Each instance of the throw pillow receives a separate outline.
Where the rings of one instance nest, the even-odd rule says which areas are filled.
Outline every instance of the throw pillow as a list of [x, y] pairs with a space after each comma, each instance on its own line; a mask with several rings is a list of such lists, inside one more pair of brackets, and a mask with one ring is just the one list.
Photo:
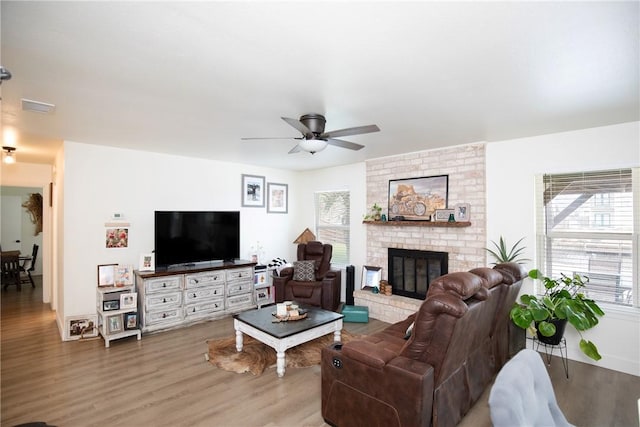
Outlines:
[[309, 260], [305, 261], [298, 261], [294, 262], [294, 269], [293, 280], [300, 281], [315, 281], [315, 261]]
[[414, 322], [412, 322], [407, 329], [405, 333], [404, 339], [407, 340], [411, 337], [413, 326], [414, 328]]

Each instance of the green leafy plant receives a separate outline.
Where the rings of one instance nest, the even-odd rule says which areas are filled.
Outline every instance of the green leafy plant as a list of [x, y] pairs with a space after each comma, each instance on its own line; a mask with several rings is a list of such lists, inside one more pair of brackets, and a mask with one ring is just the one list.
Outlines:
[[508, 248], [506, 242], [501, 235], [498, 243], [491, 241], [495, 248], [495, 250], [485, 248], [497, 261], [491, 264], [496, 264], [510, 262], [522, 263], [525, 261], [530, 261], [530, 259], [525, 258], [521, 258], [523, 251], [527, 248], [524, 246], [519, 246], [524, 239], [524, 237], [519, 240], [510, 248]]
[[564, 319], [576, 329], [580, 335], [580, 348], [584, 354], [596, 361], [602, 359], [595, 344], [584, 339], [581, 332], [595, 327], [599, 322], [598, 317], [603, 316], [603, 312], [596, 302], [585, 297], [582, 291], [589, 281], [588, 277], [575, 274], [571, 277], [563, 274], [557, 279], [546, 277], [537, 269], [529, 271], [529, 277], [542, 280], [546, 291], [541, 297], [525, 294], [520, 297], [520, 303], [516, 302], [510, 312], [511, 319], [518, 327], [529, 330], [534, 334], [537, 330], [542, 336], [549, 337], [555, 334], [557, 328], [550, 321], [558, 319]]
[[371, 218], [372, 216], [374, 220], [380, 220], [381, 217], [382, 207], [380, 206], [376, 203], [374, 203], [371, 209]]

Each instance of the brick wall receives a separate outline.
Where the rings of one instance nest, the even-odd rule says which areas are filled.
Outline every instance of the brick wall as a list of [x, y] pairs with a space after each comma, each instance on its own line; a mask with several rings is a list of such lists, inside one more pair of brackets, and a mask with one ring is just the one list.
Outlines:
[[391, 247], [407, 249], [442, 251], [449, 253], [449, 272], [464, 271], [486, 264], [485, 237], [486, 232], [485, 207], [485, 143], [476, 143], [467, 145], [395, 156], [366, 161], [367, 185], [367, 207], [377, 203], [386, 208], [388, 204], [389, 180], [440, 175], [448, 175], [448, 204], [451, 209], [456, 203], [469, 203], [471, 227], [458, 228], [403, 226], [384, 226], [367, 225], [367, 265], [379, 266], [383, 267], [383, 278], [387, 279], [387, 248]]
[[[377, 203], [385, 208], [382, 212], [387, 214], [389, 184], [388, 180], [440, 175], [448, 175], [448, 205], [451, 209], [456, 203], [470, 203], [470, 227], [457, 228], [418, 226], [385, 226], [367, 225], [367, 265], [383, 267], [383, 278], [387, 280], [387, 249], [391, 247], [396, 248], [440, 251], [449, 252], [449, 272], [464, 271], [486, 265], [486, 230], [485, 143], [476, 143], [467, 145], [395, 156], [366, 161], [367, 187], [367, 207]], [[366, 291], [356, 291], [354, 304], [369, 306], [370, 316], [390, 323], [398, 322], [417, 310], [420, 301], [398, 296], [388, 297]]]

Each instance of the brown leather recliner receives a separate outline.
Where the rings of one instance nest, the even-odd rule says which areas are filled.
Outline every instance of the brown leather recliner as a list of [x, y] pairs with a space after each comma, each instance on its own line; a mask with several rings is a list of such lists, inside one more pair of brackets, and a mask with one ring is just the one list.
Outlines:
[[286, 300], [294, 301], [298, 303], [316, 306], [327, 310], [336, 311], [340, 305], [341, 282], [341, 271], [331, 270], [332, 245], [316, 241], [312, 241], [305, 244], [299, 244], [297, 250], [297, 261], [315, 261], [315, 280], [309, 281], [294, 280], [294, 267], [287, 267], [282, 269], [279, 276], [274, 277], [275, 295], [275, 302], [282, 302]]
[[[337, 343], [322, 349], [322, 416], [328, 424], [340, 427], [357, 426], [407, 426], [440, 427], [455, 426], [479, 398], [497, 372], [509, 349], [508, 322], [508, 311], [515, 299], [514, 291], [520, 284], [525, 272], [520, 266], [503, 264], [494, 269], [485, 268], [447, 274], [436, 279], [431, 283], [425, 300], [416, 313], [384, 330], [344, 344]], [[405, 339], [407, 328], [414, 323], [409, 338]]]

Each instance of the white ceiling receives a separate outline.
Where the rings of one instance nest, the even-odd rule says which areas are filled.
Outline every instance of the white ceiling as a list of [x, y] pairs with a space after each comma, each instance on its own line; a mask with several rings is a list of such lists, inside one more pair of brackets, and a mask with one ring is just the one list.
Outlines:
[[[12, 72], [14, 78], [1, 84], [3, 128], [17, 129], [18, 161], [52, 162], [51, 149], [64, 140], [299, 170], [345, 164], [383, 156], [480, 141], [493, 141], [640, 120], [639, 2], [359, 2], [115, 2], [1, 1], [1, 64]], [[332, 147], [312, 156], [307, 153], [287, 154], [296, 141], [277, 140], [241, 141], [240, 137], [267, 136], [299, 136], [298, 132], [280, 119], [315, 112], [327, 116], [327, 130], [377, 123], [382, 132], [343, 138], [367, 146], [358, 152]], [[21, 111], [21, 97], [57, 105], [51, 116]]]

